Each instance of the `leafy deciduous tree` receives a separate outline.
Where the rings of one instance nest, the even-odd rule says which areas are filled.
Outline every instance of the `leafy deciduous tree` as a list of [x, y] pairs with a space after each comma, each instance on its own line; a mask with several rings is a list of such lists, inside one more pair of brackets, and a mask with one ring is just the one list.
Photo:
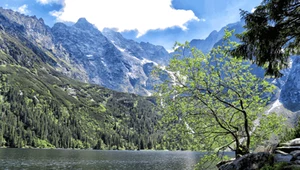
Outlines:
[[[179, 145], [187, 144], [192, 146], [190, 148], [202, 151], [210, 151], [217, 152], [229, 149], [235, 151], [236, 157], [246, 154], [257, 143], [269, 138], [271, 134], [280, 130], [282, 125], [277, 115], [271, 114], [264, 116], [264, 108], [274, 87], [265, 80], [257, 77], [250, 73], [250, 64], [239, 58], [230, 56], [230, 49], [234, 48], [237, 44], [228, 40], [232, 33], [227, 31], [224, 40], [223, 45], [215, 48], [209, 54], [205, 55], [200, 51], [194, 48], [190, 48], [188, 44], [178, 44], [181, 50], [180, 55], [172, 59], [164, 71], [169, 73], [170, 79], [157, 86], [157, 96], [160, 102], [162, 115], [162, 125], [166, 127], [168, 136], [171, 140]], [[260, 125], [259, 120], [269, 125], [265, 126]], [[184, 51], [188, 51], [187, 56]]]

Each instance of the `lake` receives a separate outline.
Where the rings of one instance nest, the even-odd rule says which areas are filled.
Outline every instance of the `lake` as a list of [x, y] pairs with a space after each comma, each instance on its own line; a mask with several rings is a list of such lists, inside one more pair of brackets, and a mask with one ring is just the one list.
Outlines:
[[62, 169], [87, 170], [160, 170], [188, 170], [193, 169], [193, 167], [199, 160], [202, 154], [198, 152], [184, 151], [109, 151], [87, 150], [76, 150], [54, 149], [4, 149], [0, 149], [0, 169], [13, 170], [23, 170]]

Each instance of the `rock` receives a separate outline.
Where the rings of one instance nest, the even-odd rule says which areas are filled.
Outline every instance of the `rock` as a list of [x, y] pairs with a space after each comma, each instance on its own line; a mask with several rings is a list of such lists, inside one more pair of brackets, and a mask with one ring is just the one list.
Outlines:
[[296, 139], [291, 140], [285, 143], [283, 143], [283, 145], [290, 146], [300, 146], [300, 138], [296, 138]]
[[[292, 60], [292, 66], [289, 75], [287, 75], [287, 78], [285, 83], [282, 88], [280, 96], [280, 100], [283, 103], [284, 107], [294, 112], [299, 111], [300, 109], [300, 75], [299, 77], [300, 71], [300, 57], [298, 56], [297, 56], [293, 59]], [[299, 141], [299, 139], [296, 140]]]
[[71, 55], [70, 60], [73, 66], [81, 66], [82, 72], [86, 73], [88, 83], [98, 84], [113, 90], [149, 96], [153, 92], [153, 88], [156, 82], [150, 71], [152, 71], [157, 64], [164, 64], [168, 63], [170, 56], [166, 50], [162, 46], [158, 46], [147, 43], [140, 43], [124, 38], [121, 34], [110, 29], [106, 29], [102, 32], [100, 31], [85, 19], [81, 18], [72, 26], [68, 26], [62, 23], [58, 23], [53, 26], [51, 30], [52, 31], [55, 43], [60, 44]]
[[294, 161], [290, 162], [293, 164], [300, 165], [300, 160], [296, 160]]
[[5, 30], [3, 26], [0, 24], [0, 30]]
[[234, 161], [235, 160], [227, 160], [219, 162], [216, 166], [218, 167], [216, 168], [218, 168], [226, 164], [228, 164]]
[[274, 156], [274, 161], [277, 162], [290, 162], [292, 160], [293, 156], [289, 154], [288, 155], [276, 154]]
[[278, 144], [270, 144], [266, 146], [258, 146], [253, 152], [253, 153], [266, 152], [270, 153], [274, 153], [276, 148], [277, 148]]
[[300, 150], [297, 150], [293, 151], [289, 154], [293, 156], [292, 160], [290, 161], [294, 161], [299, 159], [298, 158], [300, 155]]
[[290, 146], [290, 143], [280, 143], [279, 145], [280, 147], [285, 146]]
[[237, 159], [230, 163], [228, 163], [219, 167], [219, 170], [257, 170], [261, 168], [266, 165], [273, 165], [274, 161], [274, 157], [269, 153], [265, 152], [261, 152], [257, 153], [253, 153], [247, 154]]
[[[279, 144], [280, 147], [277, 147], [275, 151], [274, 157], [274, 161], [277, 162], [285, 162], [289, 164], [293, 164], [300, 165], [300, 138], [296, 138], [296, 139], [291, 140], [287, 142]], [[292, 168], [288, 168], [286, 169], [291, 169]], [[283, 168], [285, 169], [287, 168]]]
[[266, 150], [265, 146], [257, 146], [259, 147], [255, 147], [257, 148], [253, 151], [254, 153], [263, 152]]
[[289, 154], [280, 150], [275, 150], [275, 154], [276, 153], [284, 155], [289, 155]]
[[284, 152], [289, 153], [296, 150], [300, 150], [300, 146], [283, 146], [281, 147], [277, 147], [277, 150], [280, 150]]

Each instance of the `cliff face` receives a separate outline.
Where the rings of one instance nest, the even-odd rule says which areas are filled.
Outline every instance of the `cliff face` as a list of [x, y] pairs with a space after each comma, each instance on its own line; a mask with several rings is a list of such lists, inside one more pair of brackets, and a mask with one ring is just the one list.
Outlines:
[[[85, 19], [81, 18], [77, 23], [72, 26], [67, 26], [62, 23], [58, 23], [53, 26], [52, 31], [54, 38], [56, 44], [66, 49], [70, 54], [70, 58], [72, 65], [78, 65], [78, 67], [82, 67], [88, 78], [87, 82], [98, 84], [114, 90], [139, 94], [144, 95], [150, 95], [152, 90], [152, 86], [153, 79], [149, 73], [149, 69], [152, 70], [155, 65], [157, 65], [156, 61], [161, 64], [167, 62], [162, 62], [169, 59], [169, 55], [163, 47], [154, 45], [147, 43], [138, 43], [132, 40], [127, 40], [119, 33], [109, 29], [105, 29], [103, 33], [96, 28]], [[149, 64], [152, 68], [148, 68]]]
[[[30, 41], [47, 49], [53, 49], [55, 45], [53, 44], [52, 39], [52, 35], [50, 27], [46, 26], [44, 23], [43, 19], [38, 19], [34, 16], [30, 17], [11, 10], [7, 10], [2, 8], [0, 8], [0, 13], [2, 17], [3, 20], [6, 20], [6, 22], [1, 22], [2, 26], [6, 29], [11, 31], [9, 32], [16, 34], [22, 32], [25, 37]], [[11, 28], [9, 28], [13, 25], [15, 25]]]
[[53, 34], [55, 43], [65, 48], [70, 54], [70, 60], [72, 61], [72, 65], [80, 65], [87, 75], [89, 82], [101, 85], [112, 89], [121, 91], [121, 87], [117, 86], [124, 84], [124, 67], [120, 59], [122, 55], [120, 51], [99, 31], [91, 24], [84, 19], [80, 19], [77, 23], [72, 26], [67, 26], [61, 23], [55, 24], [52, 29]]
[[[12, 49], [6, 48], [4, 47], [6, 43], [12, 42], [16, 42], [20, 39], [21, 44], [26, 47], [33, 50], [37, 55], [19, 55], [15, 57], [15, 61], [21, 64], [21, 63], [29, 65], [33, 63], [32, 60], [41, 60], [50, 64], [53, 68], [62, 73], [70, 77], [75, 78], [82, 80], [88, 80], [84, 72], [80, 66], [70, 64], [70, 56], [66, 49], [59, 45], [54, 42], [54, 37], [50, 27], [49, 27], [44, 23], [43, 19], [39, 19], [34, 16], [30, 17], [11, 10], [0, 8], [0, 28], [4, 36], [2, 37], [7, 37], [7, 39], [3, 38], [2, 48], [8, 50], [12, 51]], [[8, 43], [7, 47], [11, 47]], [[18, 43], [14, 46], [18, 47]], [[14, 54], [13, 56], [18, 55]], [[20, 52], [21, 50], [17, 50]]]
[[122, 51], [125, 52], [140, 59], [144, 59], [148, 60], [153, 61], [161, 65], [166, 65], [171, 57], [164, 47], [158, 45], [154, 45], [148, 42], [141, 42], [139, 43], [132, 40], [125, 39], [120, 33], [113, 31], [115, 30], [105, 28], [102, 33], [114, 44], [124, 50]]
[[295, 56], [291, 58], [292, 62], [292, 65], [288, 72], [286, 74], [286, 80], [282, 86], [281, 88], [280, 99], [284, 106], [290, 110], [295, 111], [299, 111], [300, 109], [300, 58], [299, 56]]

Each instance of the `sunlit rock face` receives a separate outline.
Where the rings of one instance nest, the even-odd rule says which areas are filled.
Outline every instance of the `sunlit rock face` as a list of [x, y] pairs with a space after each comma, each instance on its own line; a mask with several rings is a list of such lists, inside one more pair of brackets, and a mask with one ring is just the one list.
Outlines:
[[[20, 39], [23, 44], [24, 45], [39, 55], [37, 56], [23, 56], [24, 60], [28, 60], [24, 62], [30, 65], [31, 60], [30, 62], [29, 58], [34, 58], [38, 57], [58, 71], [70, 77], [76, 78], [82, 80], [87, 80], [84, 71], [77, 71], [82, 68], [79, 66], [74, 66], [71, 64], [69, 59], [70, 55], [65, 49], [54, 42], [54, 37], [51, 28], [44, 23], [43, 19], [38, 19], [37, 17], [24, 15], [14, 11], [6, 9], [0, 8], [0, 31], [2, 31], [4, 35], [9, 35], [17, 39]], [[1, 43], [4, 51], [5, 42]]]
[[[156, 46], [149, 43], [138, 43], [132, 40], [125, 39], [121, 34], [110, 29], [104, 29], [103, 33], [85, 19], [81, 18], [72, 26], [67, 26], [62, 23], [58, 23], [53, 26], [52, 31], [54, 37], [55, 43], [60, 45], [66, 49], [70, 54], [70, 58], [72, 62], [72, 65], [78, 65], [82, 66], [84, 72], [86, 72], [88, 77], [88, 82], [98, 84], [111, 89], [124, 92], [134, 93], [142, 95], [151, 95], [153, 88], [151, 82], [155, 82], [149, 73], [149, 69], [152, 70], [155, 65], [162, 64], [166, 64], [170, 58], [168, 52], [161, 46]], [[144, 69], [150, 64], [151, 68]]]
[[286, 76], [286, 80], [281, 90], [280, 100], [284, 105], [287, 108], [293, 111], [299, 111], [300, 109], [300, 57], [298, 56], [294, 56], [296, 57], [292, 57], [292, 65], [290, 69], [290, 70]]

